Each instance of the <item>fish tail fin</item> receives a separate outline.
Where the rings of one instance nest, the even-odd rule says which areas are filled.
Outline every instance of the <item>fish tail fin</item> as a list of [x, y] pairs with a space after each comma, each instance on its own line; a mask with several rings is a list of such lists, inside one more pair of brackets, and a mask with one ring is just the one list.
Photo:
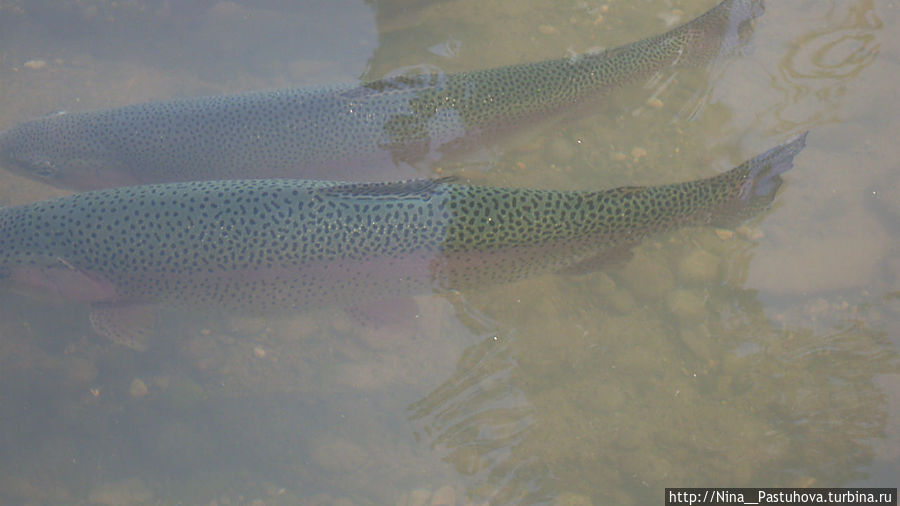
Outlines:
[[727, 227], [736, 225], [757, 215], [771, 205], [782, 182], [780, 175], [793, 167], [793, 159], [806, 145], [807, 131], [793, 139], [756, 156], [731, 170], [714, 178], [733, 188], [737, 183], [737, 192], [731, 191], [731, 195], [718, 210], [712, 213], [710, 222], [717, 226]]
[[752, 32], [752, 21], [764, 13], [764, 0], [724, 0], [715, 7], [700, 16], [665, 35], [672, 41], [681, 43], [682, 54], [675, 64], [687, 66], [701, 66], [715, 61], [720, 58], [742, 52]]
[[745, 162], [744, 166], [748, 172], [741, 189], [740, 196], [742, 200], [747, 201], [757, 198], [773, 197], [782, 181], [780, 175], [793, 167], [793, 158], [806, 146], [806, 139], [809, 132], [808, 130], [795, 138], [771, 149]]

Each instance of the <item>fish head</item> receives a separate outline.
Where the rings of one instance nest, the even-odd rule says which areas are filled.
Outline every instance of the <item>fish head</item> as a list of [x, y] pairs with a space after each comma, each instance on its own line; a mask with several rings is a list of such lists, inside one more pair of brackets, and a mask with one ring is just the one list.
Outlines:
[[17, 125], [0, 133], [0, 166], [14, 173], [61, 188], [79, 190], [88, 190], [134, 184], [138, 182], [126, 168], [115, 162], [116, 158], [96, 137], [90, 135], [91, 130], [78, 122], [69, 121], [71, 115], [61, 112]]

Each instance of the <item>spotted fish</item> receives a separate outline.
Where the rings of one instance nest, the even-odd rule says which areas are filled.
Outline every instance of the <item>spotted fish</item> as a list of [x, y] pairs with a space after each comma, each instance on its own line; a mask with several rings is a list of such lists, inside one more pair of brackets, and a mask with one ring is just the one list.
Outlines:
[[646, 78], [667, 67], [701, 65], [735, 49], [750, 32], [750, 21], [762, 13], [762, 0], [726, 0], [698, 18], [667, 33], [610, 50], [561, 59], [453, 74], [432, 74], [392, 77], [361, 84], [330, 85], [146, 103], [108, 110], [57, 114], [23, 123], [0, 134], [0, 162], [2, 166], [61, 187], [84, 190], [136, 184], [204, 180], [284, 177], [309, 179], [387, 181], [427, 175], [428, 166], [445, 155], [472, 152], [507, 133], [576, 106], [584, 108], [618, 86]]
[[645, 187], [627, 187], [598, 191], [564, 191], [476, 186], [445, 179], [371, 183], [273, 179], [173, 183], [100, 190], [0, 210], [0, 278], [19, 286], [93, 304], [95, 327], [109, 335], [126, 335], [110, 315], [133, 312], [145, 305], [167, 305], [181, 308], [200, 307], [247, 314], [297, 310], [327, 305], [353, 306], [388, 296], [441, 292], [517, 280], [537, 274], [595, 265], [604, 255], [631, 245], [649, 234], [679, 226], [734, 222], [753, 215], [770, 204], [795, 156], [805, 145], [805, 134], [717, 176], [684, 183]]

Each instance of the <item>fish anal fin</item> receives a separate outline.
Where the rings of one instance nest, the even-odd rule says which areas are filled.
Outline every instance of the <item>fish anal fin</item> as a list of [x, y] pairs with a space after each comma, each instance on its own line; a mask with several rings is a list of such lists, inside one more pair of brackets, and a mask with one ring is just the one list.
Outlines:
[[624, 265], [634, 257], [633, 248], [633, 244], [628, 244], [630, 245], [618, 247], [580, 261], [558, 271], [561, 274], [576, 275], [581, 274], [585, 274], [607, 268]]
[[154, 305], [149, 304], [117, 302], [109, 303], [93, 303], [90, 318], [91, 327], [98, 333], [116, 343], [138, 351], [144, 351], [148, 349], [150, 340], [159, 322], [158, 308]]

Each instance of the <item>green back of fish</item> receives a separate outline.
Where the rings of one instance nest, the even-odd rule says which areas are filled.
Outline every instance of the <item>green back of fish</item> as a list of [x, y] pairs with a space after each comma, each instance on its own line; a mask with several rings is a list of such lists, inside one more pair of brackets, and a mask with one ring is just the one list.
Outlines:
[[667, 33], [604, 52], [554, 60], [459, 73], [391, 77], [360, 85], [334, 85], [146, 103], [108, 110], [55, 115], [22, 124], [0, 134], [0, 156], [8, 167], [60, 186], [85, 190], [141, 183], [267, 177], [372, 181], [422, 177], [411, 165], [428, 165], [448, 154], [466, 152], [574, 106], [589, 108], [591, 100], [604, 97], [610, 89], [647, 77], [669, 66], [701, 65], [737, 47], [751, 20], [761, 12], [761, 0], [726, 0], [702, 16]]
[[385, 125], [398, 144], [433, 136], [431, 119], [443, 108], [458, 111], [465, 128], [480, 132], [496, 129], [500, 125], [510, 125], [569, 106], [582, 103], [588, 99], [601, 98], [609, 91], [622, 85], [644, 79], [669, 66], [701, 66], [735, 50], [740, 42], [749, 32], [749, 21], [762, 13], [762, 2], [757, 0], [727, 0], [690, 22], [669, 32], [609, 50], [566, 58], [448, 75], [444, 78], [434, 75], [407, 78], [399, 77], [371, 83], [364, 86], [378, 90], [409, 86], [420, 89], [409, 100], [410, 114], [395, 117]]
[[72, 270], [116, 287], [116, 300], [188, 303], [240, 309], [272, 309], [358, 301], [391, 293], [439, 291], [520, 279], [537, 273], [564, 269], [629, 245], [651, 233], [683, 225], [733, 221], [748, 217], [769, 204], [780, 184], [780, 176], [804, 143], [801, 137], [714, 178], [657, 187], [633, 187], [591, 192], [576, 192], [471, 186], [443, 180], [394, 183], [349, 183], [295, 180], [241, 180], [163, 184], [103, 190], [17, 207], [0, 209], [0, 269], [7, 274], [22, 266]]

